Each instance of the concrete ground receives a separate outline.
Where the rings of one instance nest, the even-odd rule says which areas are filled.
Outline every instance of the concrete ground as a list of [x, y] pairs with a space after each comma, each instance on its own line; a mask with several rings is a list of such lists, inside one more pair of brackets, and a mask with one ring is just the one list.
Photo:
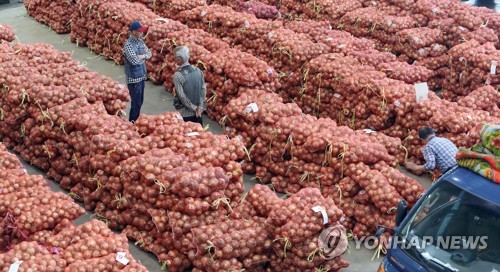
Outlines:
[[[6, 23], [12, 26], [17, 34], [17, 40], [21, 42], [30, 44], [39, 42], [51, 44], [58, 50], [73, 52], [73, 58], [85, 64], [91, 70], [107, 76], [119, 82], [124, 83], [123, 66], [114, 65], [112, 61], [106, 61], [93, 54], [85, 47], [78, 47], [74, 44], [70, 43], [68, 35], [58, 35], [46, 26], [39, 23], [27, 15], [22, 4], [13, 3], [8, 5], [0, 5], [0, 23]], [[164, 90], [162, 86], [153, 85], [151, 82], [147, 82], [146, 87], [145, 100], [142, 109], [142, 113], [151, 114], [159, 114], [166, 111], [173, 111], [175, 110], [172, 104], [172, 96]], [[374, 251], [365, 249], [355, 249], [351, 241], [349, 253], [344, 254], [345, 258], [350, 262], [351, 266], [343, 271], [347, 272], [376, 271], [381, 259], [371, 260]], [[130, 242], [130, 247], [132, 254], [136, 259], [141, 261], [150, 271], [160, 271], [160, 265], [154, 256], [141, 250]], [[222, 133], [222, 129], [217, 123], [204, 116], [204, 123], [210, 125], [210, 131], [218, 134]], [[256, 183], [248, 175], [244, 177], [246, 190], [248, 190]], [[408, 174], [418, 180], [426, 187], [430, 186], [430, 181], [428, 177], [418, 177]], [[83, 223], [90, 219], [91, 213], [87, 212], [86, 214], [76, 220], [75, 223]], [[24, 164], [30, 174], [42, 174], [44, 173], [29, 165]], [[56, 183], [50, 181], [52, 190], [57, 191], [63, 190]], [[12, 3], [18, 0], [11, 0]]]

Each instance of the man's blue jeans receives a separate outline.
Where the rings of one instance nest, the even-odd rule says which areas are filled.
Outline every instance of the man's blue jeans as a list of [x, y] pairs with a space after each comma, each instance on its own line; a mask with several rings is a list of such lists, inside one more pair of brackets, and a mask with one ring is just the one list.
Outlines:
[[139, 118], [140, 112], [144, 99], [144, 95], [145, 81], [142, 81], [137, 83], [127, 84], [129, 92], [131, 99], [131, 107], [129, 115], [129, 121], [134, 122]]

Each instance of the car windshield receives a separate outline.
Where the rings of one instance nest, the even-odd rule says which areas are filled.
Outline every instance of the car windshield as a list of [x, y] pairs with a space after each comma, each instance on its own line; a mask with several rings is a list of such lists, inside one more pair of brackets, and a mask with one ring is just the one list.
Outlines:
[[477, 196], [467, 192], [447, 181], [443, 181], [427, 195], [417, 210], [402, 228], [400, 236], [402, 242], [400, 246], [403, 250], [425, 268], [430, 271], [471, 271], [500, 272], [500, 206], [494, 203], [489, 202]]

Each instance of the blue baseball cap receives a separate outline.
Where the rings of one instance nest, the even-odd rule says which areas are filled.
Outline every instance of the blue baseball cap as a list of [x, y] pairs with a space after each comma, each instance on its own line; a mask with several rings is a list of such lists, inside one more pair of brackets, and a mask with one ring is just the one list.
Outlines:
[[131, 23], [130, 27], [130, 31], [138, 30], [139, 31], [143, 32], [147, 30], [147, 27], [146, 26], [142, 26], [138, 21], [135, 21]]

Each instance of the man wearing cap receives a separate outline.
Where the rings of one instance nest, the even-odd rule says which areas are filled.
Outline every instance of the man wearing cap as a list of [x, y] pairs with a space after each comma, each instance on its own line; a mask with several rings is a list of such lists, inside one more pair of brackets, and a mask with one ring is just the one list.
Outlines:
[[147, 31], [147, 27], [141, 25], [137, 20], [130, 24], [130, 37], [125, 43], [123, 50], [124, 54], [124, 61], [126, 81], [129, 91], [131, 99], [131, 107], [128, 121], [135, 122], [139, 116], [144, 98], [144, 93], [145, 81], [147, 78], [146, 66], [145, 61], [151, 58], [152, 54], [142, 39], [143, 32]]
[[443, 174], [452, 168], [457, 165], [455, 157], [458, 149], [451, 141], [445, 138], [437, 137], [432, 129], [428, 127], [422, 127], [419, 132], [419, 138], [426, 144], [422, 151], [424, 158], [426, 162], [425, 165], [418, 165], [409, 161], [405, 164], [406, 168], [417, 172], [428, 171], [432, 171], [437, 165], [440, 170]]
[[174, 60], [178, 66], [178, 71], [174, 74], [173, 79], [176, 97], [180, 100], [181, 107], [176, 107], [179, 111], [185, 122], [197, 122], [203, 125], [202, 118], [202, 114], [206, 107], [205, 101], [206, 91], [206, 85], [201, 70], [189, 64], [189, 48], [185, 46], [179, 46], [174, 49]]

